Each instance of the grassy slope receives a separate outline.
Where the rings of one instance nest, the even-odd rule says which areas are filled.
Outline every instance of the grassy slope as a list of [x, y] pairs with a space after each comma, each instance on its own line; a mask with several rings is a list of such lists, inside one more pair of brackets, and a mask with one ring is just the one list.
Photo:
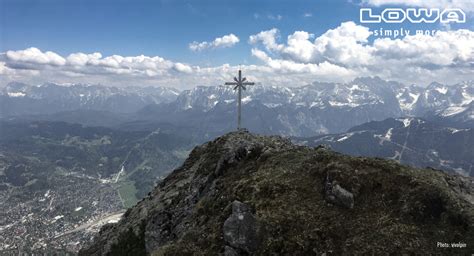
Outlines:
[[[456, 242], [463, 241], [472, 247], [474, 239], [472, 223], [473, 217], [473, 207], [454, 195], [446, 185], [446, 175], [438, 171], [413, 169], [399, 165], [390, 161], [342, 156], [331, 152], [301, 149], [275, 154], [264, 161], [254, 159], [243, 162], [229, 169], [217, 184], [218, 196], [201, 198], [195, 209], [195, 227], [179, 240], [157, 251], [156, 255], [192, 254], [213, 255], [220, 253], [224, 245], [222, 237], [222, 224], [230, 214], [229, 202], [239, 200], [247, 203], [254, 207], [259, 220], [264, 224], [266, 230], [258, 255], [278, 254], [303, 255], [326, 252], [331, 252], [337, 255], [349, 253], [361, 254], [408, 253], [419, 252], [428, 253], [461, 253], [458, 249], [438, 249], [435, 242]], [[328, 204], [324, 199], [323, 186], [327, 174], [355, 194], [355, 208], [349, 210]]]

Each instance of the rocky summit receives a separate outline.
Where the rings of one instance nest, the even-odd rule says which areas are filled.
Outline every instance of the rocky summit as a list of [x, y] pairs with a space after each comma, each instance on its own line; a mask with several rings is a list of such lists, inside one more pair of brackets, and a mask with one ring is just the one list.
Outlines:
[[240, 131], [228, 134], [195, 148], [181, 167], [175, 170], [141, 201], [127, 211], [118, 223], [105, 225], [96, 238], [81, 251], [80, 255], [317, 255], [346, 255], [427, 254], [466, 255], [474, 252], [474, 186], [472, 178], [451, 175], [432, 169], [417, 169], [401, 165], [394, 161], [342, 155], [324, 147], [313, 148], [295, 145], [285, 138], [254, 135], [245, 131]]

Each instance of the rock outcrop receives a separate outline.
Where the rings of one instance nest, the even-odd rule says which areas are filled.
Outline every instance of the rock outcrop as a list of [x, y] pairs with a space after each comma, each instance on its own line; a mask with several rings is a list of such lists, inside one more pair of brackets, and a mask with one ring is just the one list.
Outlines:
[[247, 253], [251, 253], [255, 252], [258, 248], [259, 244], [259, 239], [258, 234], [259, 225], [256, 218], [252, 213], [251, 208], [247, 205], [238, 201], [234, 201], [232, 204], [232, 214], [228, 217], [224, 223], [223, 227], [223, 231], [224, 239], [234, 251], [239, 250]]
[[[473, 252], [474, 230], [473, 179], [444, 174], [440, 171], [410, 168], [389, 160], [350, 157], [336, 153], [327, 148], [311, 148], [293, 145], [287, 139], [254, 135], [241, 131], [228, 134], [194, 149], [182, 166], [174, 171], [145, 198], [126, 212], [120, 222], [105, 226], [91, 244], [86, 246], [79, 255], [316, 255], [367, 254], [371, 255], [400, 254], [468, 254]], [[466, 248], [439, 248], [436, 242], [451, 243], [466, 243]]]
[[352, 209], [354, 205], [354, 201], [353, 194], [343, 188], [337, 184], [327, 183], [326, 190], [326, 200], [331, 203], [333, 203], [340, 206]]

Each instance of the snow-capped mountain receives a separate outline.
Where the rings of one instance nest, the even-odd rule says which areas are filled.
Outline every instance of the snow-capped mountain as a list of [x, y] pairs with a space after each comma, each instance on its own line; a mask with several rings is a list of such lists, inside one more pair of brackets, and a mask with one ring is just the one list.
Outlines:
[[84, 109], [109, 111], [119, 113], [132, 113], [145, 106], [150, 104], [167, 103], [175, 100], [179, 93], [176, 89], [161, 87], [129, 87], [123, 88], [78, 84], [62, 85], [50, 83], [34, 86], [21, 83], [12, 82], [0, 91], [0, 96], [2, 104], [0, 115], [3, 116], [27, 114], [46, 114], [64, 111]]
[[[183, 110], [193, 108], [201, 109], [207, 111], [211, 109], [219, 103], [230, 104], [235, 104], [236, 100], [236, 92], [234, 91], [232, 86], [226, 86], [220, 85], [218, 86], [199, 86], [189, 90], [183, 91], [176, 100], [176, 108]], [[294, 88], [268, 86], [256, 85], [254, 86], [249, 86], [245, 92], [242, 99], [244, 104], [254, 100], [257, 100], [269, 107], [275, 107], [290, 103], [294, 96]]]
[[[407, 116], [418, 117], [459, 128], [472, 127], [474, 120], [472, 102], [474, 98], [474, 81], [447, 86], [437, 83], [433, 83], [426, 87], [415, 85], [407, 86], [375, 77], [373, 78], [360, 78], [348, 83], [315, 83], [298, 87], [293, 86], [281, 87], [262, 85], [249, 86], [243, 94], [243, 122], [244, 126], [264, 134], [278, 134], [290, 136], [313, 136], [318, 134], [337, 133], [345, 132], [352, 127], [367, 122]], [[200, 86], [180, 92], [169, 88], [147, 88], [135, 87], [119, 88], [90, 85], [68, 85], [46, 84], [39, 86], [31, 86], [19, 83], [12, 83], [0, 92], [2, 116], [29, 114], [47, 114], [75, 110], [97, 110], [118, 113], [129, 113], [129, 117], [111, 118], [116, 123], [125, 118], [133, 121], [142, 120], [172, 124], [176, 124], [200, 128], [203, 133], [220, 134], [235, 129], [236, 103], [237, 96], [232, 86]], [[60, 122], [61, 115], [53, 119]], [[95, 120], [104, 120], [98, 116]], [[79, 112], [80, 116], [88, 115]]]
[[[256, 100], [269, 108], [273, 108], [285, 105], [292, 105], [307, 108], [323, 108], [327, 107], [350, 108], [360, 107], [364, 105], [393, 104], [398, 105], [393, 89], [393, 82], [387, 82], [377, 78], [359, 78], [348, 84], [334, 83], [322, 83], [316, 82], [310, 85], [299, 87], [287, 87], [265, 86], [260, 85], [250, 86], [245, 92], [243, 98], [243, 104]], [[231, 86], [221, 86], [209, 87], [199, 86], [194, 89], [183, 91], [179, 96], [176, 102], [179, 109], [199, 108], [207, 111], [213, 107], [218, 103], [233, 103], [236, 99], [236, 93]], [[400, 113], [400, 107], [394, 106], [393, 112]]]
[[[245, 91], [243, 100], [244, 104], [256, 99], [267, 107], [273, 108], [284, 105], [291, 105], [308, 108], [325, 108], [329, 107], [350, 108], [360, 107], [364, 105], [389, 105], [394, 107], [390, 112], [394, 116], [452, 116], [467, 110], [474, 99], [474, 80], [449, 86], [438, 83], [433, 83], [426, 87], [415, 85], [406, 86], [395, 82], [386, 81], [377, 78], [359, 78], [349, 83], [344, 84], [338, 83], [320, 83], [316, 82], [310, 85], [299, 87], [286, 87], [264, 86], [259, 85], [251, 86]], [[179, 109], [199, 108], [207, 111], [212, 108], [218, 103], [235, 103], [236, 95], [231, 86], [222, 86], [208, 87], [200, 86], [193, 89], [184, 91], [180, 94], [176, 102]]]
[[424, 116], [435, 115], [447, 117], [460, 113], [466, 110], [474, 99], [474, 81], [471, 81], [448, 86], [438, 83], [433, 83], [423, 90], [414, 90], [413, 95], [418, 95], [417, 100], [414, 104], [412, 111], [413, 114], [417, 116]]
[[424, 89], [422, 87], [415, 85], [411, 85], [407, 87], [403, 86], [395, 87], [396, 95], [398, 101], [401, 109], [405, 115], [410, 116], [410, 115], [414, 115], [414, 107], [418, 101], [418, 100]]
[[322, 144], [331, 146], [335, 150], [340, 152], [358, 156], [366, 156], [381, 157], [391, 159], [407, 164], [423, 168], [427, 167], [431, 167], [457, 173], [466, 176], [474, 176], [474, 149], [472, 146], [474, 143], [474, 129], [458, 129], [441, 126], [432, 122], [417, 118], [391, 118], [383, 121], [377, 121], [371, 122], [355, 127], [344, 133], [325, 135], [308, 138], [295, 138], [294, 140], [299, 143], [311, 146], [316, 146]]
[[[390, 117], [403, 115], [393, 89], [396, 84], [384, 81], [378, 78], [362, 78], [347, 84], [335, 83], [315, 83], [301, 87], [280, 87], [256, 85], [248, 87], [243, 95], [244, 113], [244, 121], [245, 127], [257, 129], [255, 131], [266, 134], [299, 135], [321, 134], [331, 132], [342, 132], [355, 125], [374, 120], [381, 120]], [[173, 120], [182, 114], [188, 124], [192, 123], [191, 119], [197, 116], [202, 116], [195, 121], [200, 123], [204, 120], [214, 120], [213, 129], [220, 126], [225, 131], [234, 129], [235, 123], [234, 119], [235, 115], [236, 93], [231, 86], [223, 86], [205, 87], [201, 86], [182, 92], [166, 111], [160, 111], [164, 106], [157, 106], [148, 108], [149, 115], [160, 116], [161, 121], [166, 120], [165, 113], [171, 111], [193, 113], [191, 117], [182, 113], [174, 113]], [[211, 118], [212, 115], [220, 115], [220, 118]], [[226, 125], [220, 125], [222, 121]]]

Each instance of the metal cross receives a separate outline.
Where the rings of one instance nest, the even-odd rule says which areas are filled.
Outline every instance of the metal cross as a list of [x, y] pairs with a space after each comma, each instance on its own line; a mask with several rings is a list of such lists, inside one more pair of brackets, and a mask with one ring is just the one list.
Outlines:
[[240, 130], [241, 128], [241, 103], [242, 93], [242, 89], [246, 90], [246, 85], [254, 85], [254, 83], [252, 82], [244, 82], [246, 81], [246, 77], [242, 78], [242, 73], [240, 69], [238, 72], [238, 78], [236, 77], [234, 77], [234, 81], [236, 82], [226, 82], [225, 85], [235, 85], [234, 90], [238, 89], [238, 110], [237, 129]]

